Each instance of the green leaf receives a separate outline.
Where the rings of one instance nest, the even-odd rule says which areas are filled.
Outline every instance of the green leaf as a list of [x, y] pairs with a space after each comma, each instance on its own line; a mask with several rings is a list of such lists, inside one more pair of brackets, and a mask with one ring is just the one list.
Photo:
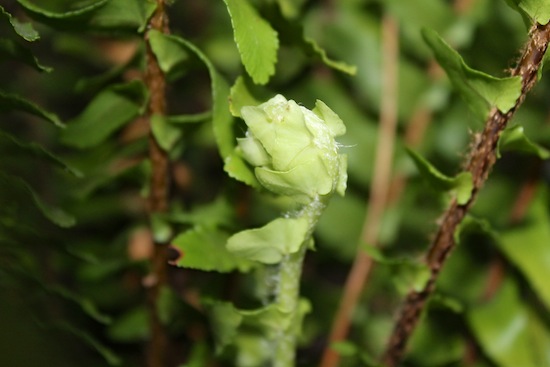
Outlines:
[[[226, 346], [236, 342], [237, 333], [243, 331], [246, 327], [250, 330], [258, 330], [258, 337], [266, 341], [277, 336], [272, 333], [282, 330], [297, 326], [292, 324], [290, 314], [282, 311], [278, 309], [276, 304], [272, 304], [258, 309], [248, 310], [243, 310], [235, 308], [231, 303], [210, 300], [206, 300], [205, 307], [209, 315], [216, 337], [218, 353]], [[307, 301], [300, 300], [299, 311], [303, 316], [309, 309]]]
[[189, 60], [189, 55], [186, 49], [182, 48], [180, 44], [171, 40], [170, 38], [165, 37], [163, 33], [157, 31], [149, 33], [149, 41], [151, 48], [157, 59], [160, 67], [170, 80], [175, 80], [186, 71], [185, 65]]
[[69, 165], [57, 156], [36, 143], [26, 143], [22, 142], [10, 135], [4, 133], [0, 131], [0, 147], [4, 150], [11, 152], [13, 149], [27, 153], [39, 158], [45, 159], [56, 166], [68, 172], [77, 177], [81, 177], [84, 175], [79, 170]]
[[461, 242], [462, 238], [465, 234], [472, 233], [476, 233], [485, 235], [490, 238], [494, 239], [498, 237], [498, 232], [494, 230], [488, 220], [475, 217], [468, 213], [458, 226], [454, 234], [454, 239], [457, 244]]
[[280, 10], [284, 17], [291, 19], [293, 19], [297, 17], [300, 13], [300, 11], [306, 0], [277, 0]]
[[178, 367], [202, 367], [208, 364], [210, 360], [211, 352], [209, 345], [209, 343], [205, 342], [200, 342], [193, 343], [192, 348], [186, 363]]
[[357, 355], [359, 351], [359, 347], [355, 344], [353, 342], [349, 341], [345, 340], [347, 341], [340, 341], [331, 343], [330, 348], [331, 349], [335, 351], [342, 356], [346, 357], [355, 356]]
[[[311, 311], [311, 306], [308, 300], [301, 298], [298, 301], [297, 309], [299, 319], [293, 318], [293, 312], [286, 312], [281, 309], [278, 304], [274, 303], [262, 308], [250, 310], [238, 310], [245, 317], [243, 323], [251, 326], [260, 327], [264, 330], [264, 334], [271, 338], [274, 337], [278, 337], [278, 333], [282, 330], [295, 329], [296, 333], [293, 335], [299, 335], [301, 330], [301, 321], [304, 315]], [[269, 333], [273, 333], [276, 335], [269, 335]]]
[[451, 191], [455, 193], [458, 204], [465, 204], [470, 199], [473, 187], [473, 180], [470, 172], [462, 172], [454, 177], [449, 177], [443, 174], [439, 171], [420, 155], [407, 148], [407, 152], [414, 162], [423, 178], [427, 180], [434, 189], [442, 191]]
[[32, 1], [26, 0], [17, 0], [24, 8], [28, 15], [40, 22], [61, 30], [92, 31], [125, 32], [134, 33], [144, 29], [147, 20], [154, 6], [154, 4], [137, 0], [100, 0], [81, 2], [75, 2], [69, 1], [53, 3], [48, 4], [40, 1], [40, 5]]
[[127, 311], [112, 323], [107, 330], [108, 337], [119, 342], [141, 342], [146, 340], [149, 336], [149, 315], [147, 309], [143, 306]]
[[229, 227], [233, 224], [232, 219], [234, 215], [234, 209], [224, 197], [220, 197], [215, 200], [205, 205], [195, 207], [190, 211], [175, 210], [167, 215], [167, 219], [176, 223], [190, 224], [194, 226], [211, 227]]
[[49, 72], [53, 70], [52, 68], [48, 67], [42, 65], [30, 50], [24, 47], [17, 42], [13, 40], [9, 39], [0, 38], [0, 56], [4, 56], [5, 59], [10, 58], [16, 60], [25, 64], [31, 67], [40, 72]]
[[191, 51], [206, 65], [211, 79], [212, 91], [212, 117], [215, 136], [221, 156], [225, 158], [232, 153], [236, 143], [233, 131], [232, 118], [229, 112], [229, 104], [228, 100], [229, 92], [229, 86], [222, 76], [220, 75], [211, 62], [199, 49], [189, 42], [180, 37], [163, 34], [152, 29], [149, 33], [150, 37], [156, 37], [157, 42], [171, 42], [178, 45], [183, 48]]
[[262, 187], [252, 170], [238, 153], [234, 152], [224, 160], [224, 169], [228, 174], [231, 177], [248, 185], [257, 189], [261, 189]]
[[242, 231], [230, 237], [227, 242], [227, 249], [238, 256], [251, 260], [258, 261], [267, 264], [274, 264], [280, 262], [284, 256], [298, 251], [300, 247], [304, 242], [309, 226], [307, 218], [278, 218], [260, 228]]
[[[330, 348], [335, 351], [343, 357], [355, 357], [360, 359], [361, 363], [356, 365], [354, 366], [369, 367], [382, 367], [375, 361], [377, 360], [373, 357], [366, 351], [358, 345], [350, 341], [346, 340], [331, 343]], [[359, 361], [354, 362], [359, 363]]]
[[471, 308], [467, 316], [468, 322], [473, 333], [484, 352], [488, 356], [500, 366], [505, 367], [532, 366], [548, 367], [548, 356], [546, 363], [541, 364], [536, 355], [533, 346], [533, 335], [530, 335], [529, 325], [530, 323], [528, 310], [522, 302], [516, 284], [507, 278], [501, 285], [499, 291], [491, 301]]
[[237, 331], [242, 322], [243, 317], [231, 303], [226, 302], [206, 301], [205, 306], [209, 315], [209, 320], [210, 320], [216, 341], [216, 352], [219, 353], [228, 345], [234, 341], [237, 334]]
[[546, 323], [533, 311], [529, 310], [529, 326], [528, 324], [532, 352], [536, 361], [536, 366], [550, 367], [550, 355], [548, 352], [550, 349], [550, 331]]
[[[122, 165], [118, 164], [126, 160], [129, 154], [126, 150], [118, 148], [116, 152], [111, 150], [105, 153], [95, 152], [100, 158], [100, 162], [90, 167], [90, 163], [79, 164], [86, 168], [85, 174], [86, 180], [81, 180], [79, 185], [75, 188], [74, 194], [78, 199], [83, 200], [90, 197], [94, 193], [100, 189], [113, 183], [126, 179], [135, 177], [141, 182], [145, 182], [150, 175], [150, 166], [147, 160], [137, 161], [128, 165], [124, 164]], [[143, 140], [139, 144], [141, 153], [145, 150], [147, 141]]]
[[21, 22], [16, 18], [13, 17], [10, 13], [6, 12], [4, 8], [0, 5], [0, 22], [3, 23], [6, 21], [10, 22], [11, 27], [15, 33], [26, 41], [31, 42], [38, 40], [40, 36], [37, 31], [33, 28], [32, 24], [27, 22]]
[[212, 325], [216, 340], [216, 349], [219, 354], [225, 347], [231, 344], [237, 347], [237, 366], [254, 366], [265, 365], [269, 359], [274, 357], [270, 347], [280, 337], [280, 333], [291, 330], [290, 336], [300, 337], [303, 317], [311, 310], [311, 306], [307, 300], [300, 299], [295, 313], [290, 313], [280, 310], [275, 303], [265, 307], [251, 310], [242, 310], [235, 308], [231, 303], [209, 300], [204, 302]]
[[31, 201], [34, 205], [42, 214], [46, 219], [60, 227], [72, 227], [76, 222], [75, 218], [58, 208], [51, 206], [43, 201], [30, 185], [20, 178], [4, 174], [5, 173], [0, 172], [0, 188], [3, 190], [12, 190], [14, 189], [23, 194], [27, 199]]
[[90, 347], [96, 350], [105, 360], [110, 366], [118, 366], [122, 364], [122, 360], [109, 348], [103, 344], [93, 336], [89, 333], [83, 329], [78, 328], [72, 325], [67, 322], [58, 322], [57, 325], [59, 328], [68, 332], [82, 341]]
[[237, 269], [246, 272], [251, 268], [252, 264], [248, 261], [238, 257], [226, 249], [225, 245], [229, 236], [227, 233], [217, 229], [206, 227], [197, 227], [178, 235], [172, 242], [172, 246], [178, 249], [182, 255], [176, 264], [178, 266], [206, 271], [229, 272], [233, 271]]
[[319, 58], [326, 65], [334, 69], [345, 73], [351, 75], [355, 75], [357, 72], [357, 67], [354, 65], [350, 65], [346, 63], [341, 61], [337, 61], [329, 58], [325, 50], [320, 46], [317, 43], [314, 39], [308, 37], [304, 37], [303, 43], [307, 53], [312, 54]]
[[548, 309], [550, 310], [550, 284], [548, 280], [550, 277], [550, 234], [550, 217], [547, 206], [547, 193], [545, 189], [541, 187], [530, 208], [524, 223], [516, 227], [503, 231], [497, 239], [497, 243], [499, 247], [512, 263], [516, 265], [528, 280]]
[[264, 337], [250, 331], [243, 330], [238, 333], [232, 344], [234, 344], [237, 350], [235, 360], [236, 365], [244, 367], [266, 366], [270, 364], [271, 362], [273, 352], [268, 346], [267, 342]]
[[137, 80], [124, 84], [120, 84], [112, 86], [98, 94], [89, 104], [81, 114], [70, 123], [61, 135], [61, 141], [67, 145], [82, 149], [91, 147], [99, 144], [105, 140], [118, 129], [134, 119], [142, 113], [147, 97], [147, 92], [142, 82]]
[[20, 111], [25, 112], [50, 122], [59, 127], [63, 127], [65, 126], [55, 114], [46, 111], [41, 108], [28, 100], [17, 95], [11, 94], [6, 93], [0, 90], [0, 112]]
[[245, 106], [257, 106], [271, 98], [274, 94], [263, 88], [249, 82], [249, 79], [239, 76], [230, 90], [230, 110], [232, 115], [236, 117], [241, 117], [241, 109]]
[[523, 15], [543, 25], [547, 24], [550, 20], [550, 5], [547, 1], [533, 0], [506, 0], [507, 3], [514, 9], [519, 12]]
[[459, 314], [463, 313], [465, 309], [463, 302], [455, 298], [441, 294], [442, 293], [435, 293], [430, 299], [430, 304], [432, 307], [435, 305], [450, 311], [454, 313]]
[[[466, 344], [462, 335], [442, 321], [449, 317], [449, 314], [437, 315], [428, 314], [417, 327], [410, 341], [410, 352], [407, 357], [416, 365], [424, 367], [436, 367], [457, 365], [457, 361], [462, 359], [466, 350]], [[432, 307], [433, 298], [429, 300]], [[444, 343], [440, 342], [445, 339]], [[433, 310], [430, 306], [429, 310]]]
[[284, 19], [280, 17], [276, 17], [273, 22], [274, 25], [279, 33], [282, 43], [296, 46], [304, 52], [304, 54], [311, 58], [319, 60], [329, 67], [344, 73], [351, 75], [355, 75], [357, 71], [356, 66], [340, 61], [336, 61], [328, 57], [325, 49], [318, 45], [317, 41], [313, 38], [305, 35], [304, 28], [301, 22]]
[[424, 29], [422, 34], [426, 42], [430, 47], [434, 53], [437, 60], [446, 72], [454, 86], [466, 101], [471, 109], [479, 118], [484, 120], [487, 116], [491, 106], [497, 107], [501, 112], [506, 113], [514, 106], [521, 93], [522, 86], [520, 77], [497, 78], [473, 69], [467, 66], [461, 56], [447, 44], [443, 41], [435, 31]]
[[343, 122], [341, 118], [321, 100], [317, 100], [315, 106], [312, 110], [316, 115], [324, 121], [329, 128], [333, 136], [339, 136], [344, 135], [346, 131], [346, 127]]
[[357, 253], [357, 239], [360, 237], [365, 215], [365, 206], [360, 197], [353, 193], [349, 193], [345, 197], [333, 196], [320, 218], [315, 230], [316, 235], [319, 239], [319, 246], [323, 249], [330, 251], [331, 255], [346, 261], [351, 261]]
[[78, 305], [82, 310], [86, 314], [96, 321], [105, 324], [110, 324], [112, 320], [109, 316], [100, 312], [95, 304], [89, 299], [75, 293], [69, 290], [58, 285], [48, 288], [49, 291], [62, 297], [67, 300], [71, 301]]
[[159, 213], [155, 213], [155, 214], [151, 216], [151, 228], [153, 236], [154, 243], [167, 243], [173, 236], [173, 231], [172, 227], [168, 222], [163, 215]]
[[181, 128], [173, 125], [169, 123], [167, 117], [155, 114], [151, 118], [151, 130], [153, 135], [160, 146], [164, 151], [170, 152], [178, 141], [182, 138], [183, 132]]
[[535, 155], [544, 160], [550, 158], [550, 151], [543, 147], [533, 142], [525, 135], [523, 126], [519, 125], [504, 130], [498, 142], [497, 157], [500, 158], [502, 151], [517, 151]]
[[389, 266], [393, 275], [392, 280], [400, 293], [407, 294], [412, 289], [418, 292], [424, 289], [431, 276], [430, 268], [424, 263], [410, 259], [402, 258], [390, 258], [386, 256], [378, 249], [370, 245], [363, 245], [362, 249], [377, 262], [384, 265]]
[[[454, 234], [457, 245], [455, 250], [445, 266], [445, 271], [441, 273], [438, 278], [437, 285], [439, 290], [444, 297], [451, 297], [462, 305], [463, 310], [478, 303], [481, 294], [487, 289], [487, 262], [485, 257], [481, 258], [479, 251], [479, 243], [487, 244], [490, 240], [487, 236], [484, 230], [480, 227], [485, 221], [473, 220], [466, 216], [459, 229], [455, 230]], [[444, 300], [438, 300], [434, 298], [430, 302], [438, 304], [455, 313], [462, 313], [460, 307], [456, 307]], [[463, 228], [462, 224], [467, 221], [471, 222]], [[460, 288], [460, 292], [453, 291]]]
[[190, 124], [201, 123], [212, 119], [212, 114], [210, 111], [195, 114], [175, 115], [165, 116], [168, 123], [173, 124]]
[[[102, 0], [83, 2], [82, 5], [68, 2], [55, 4], [53, 3], [47, 4], [42, 3], [40, 7], [34, 2], [27, 0], [17, 0], [19, 4], [23, 7], [29, 16], [36, 20], [54, 27], [63, 28], [68, 26], [73, 27], [79, 26], [85, 28], [87, 22], [93, 13], [95, 11], [110, 1], [111, 0]], [[60, 4], [62, 6], [55, 6]]]
[[[75, 92], [79, 94], [92, 94], [106, 87], [110, 84], [114, 84], [118, 79], [122, 77], [123, 73], [133, 66], [137, 64], [138, 60], [137, 59], [141, 60], [141, 56], [137, 51], [133, 58], [125, 64], [119, 64], [104, 72], [90, 77], [84, 77], [78, 80], [74, 88]], [[85, 54], [85, 52], [73, 51], [78, 54]], [[82, 46], [86, 47], [88, 46], [84, 45]]]
[[145, 29], [147, 21], [157, 5], [149, 1], [135, 0], [109, 0], [106, 4], [94, 12], [89, 24], [88, 29], [93, 29], [111, 31], [127, 31], [133, 33]]
[[275, 73], [275, 65], [277, 61], [277, 52], [279, 44], [277, 33], [257, 12], [249, 3], [248, 0], [224, 0], [227, 6], [230, 15], [234, 33], [234, 38], [240, 53], [243, 64], [247, 72], [256, 84], [266, 84], [271, 76]]
[[165, 285], [160, 288], [157, 303], [157, 310], [159, 318], [163, 325], [167, 326], [176, 320], [178, 312], [181, 308], [183, 302], [180, 296], [171, 288]]
[[[241, 109], [246, 106], [257, 106], [270, 98], [274, 95], [264, 88], [251, 83], [248, 78], [238, 77], [231, 89], [231, 93], [229, 98], [230, 102], [229, 107], [233, 116], [237, 117], [241, 117]], [[224, 164], [223, 168], [228, 175], [236, 180], [258, 189], [262, 187], [255, 174], [248, 164], [247, 165], [241, 156], [235, 152], [231, 152], [229, 156], [225, 158]]]

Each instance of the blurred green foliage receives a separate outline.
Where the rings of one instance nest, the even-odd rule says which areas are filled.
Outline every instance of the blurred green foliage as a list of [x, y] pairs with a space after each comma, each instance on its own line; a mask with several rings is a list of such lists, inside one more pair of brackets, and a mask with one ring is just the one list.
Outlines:
[[[480, 128], [488, 105], [518, 92], [504, 70], [512, 67], [529, 33], [524, 20], [548, 21], [549, 6], [546, 2], [487, 0], [193, 1], [173, 1], [168, 10], [172, 36], [153, 35], [154, 51], [169, 78], [168, 99], [169, 116], [153, 121], [153, 133], [172, 159], [171, 211], [149, 226], [145, 201], [150, 170], [147, 158], [146, 122], [141, 118], [149, 94], [141, 80], [144, 64], [143, 33], [155, 2], [143, 0], [4, 0], [0, 6], [0, 289], [0, 365], [18, 367], [40, 366], [142, 366], [145, 340], [149, 337], [144, 290], [152, 237], [168, 238], [198, 251], [186, 258], [184, 253], [170, 269], [170, 287], [161, 292], [162, 315], [175, 345], [169, 359], [174, 366], [254, 366], [264, 359], [257, 335], [262, 329], [251, 312], [243, 318], [228, 301], [245, 310], [259, 307], [266, 290], [264, 267], [214, 255], [230, 234], [246, 228], [260, 227], [288, 208], [288, 203], [240, 184], [224, 172], [224, 161], [246, 129], [237, 116], [240, 106], [281, 94], [311, 108], [320, 98], [344, 120], [348, 134], [338, 139], [349, 159], [347, 196], [332, 201], [315, 232], [316, 250], [308, 253], [303, 269], [302, 292], [312, 306], [304, 321], [296, 365], [317, 366], [349, 268], [357, 249], [372, 179], [382, 87], [381, 24], [383, 16], [395, 17], [399, 25], [398, 96], [398, 135], [392, 173], [407, 180], [400, 200], [391, 203], [383, 217], [376, 266], [354, 315], [349, 340], [336, 347], [344, 357], [341, 366], [367, 366], [383, 349], [404, 290], [420, 281], [425, 270], [417, 261], [426, 249], [438, 217], [455, 190], [465, 190], [460, 165]], [[550, 234], [548, 185], [550, 181], [549, 79], [542, 73], [538, 85], [518, 112], [500, 148], [501, 158], [457, 236], [461, 241], [441, 275], [436, 293], [411, 344], [404, 366], [550, 367]], [[417, 119], [424, 119], [425, 133], [413, 148], [404, 138]], [[433, 54], [452, 69], [448, 78], [435, 69]], [[236, 337], [226, 323], [238, 325], [246, 331]], [[238, 345], [223, 349], [214, 342], [231, 343]], [[212, 256], [204, 267], [197, 256]]]

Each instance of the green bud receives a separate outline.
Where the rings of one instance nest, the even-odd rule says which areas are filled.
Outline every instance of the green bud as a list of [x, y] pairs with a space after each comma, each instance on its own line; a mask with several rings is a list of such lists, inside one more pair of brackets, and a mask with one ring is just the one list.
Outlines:
[[318, 101], [313, 111], [299, 105], [293, 100], [287, 101], [281, 94], [258, 106], [247, 106], [242, 108], [241, 114], [248, 128], [245, 138], [238, 139], [238, 152], [253, 167], [256, 177], [265, 188], [274, 193], [293, 197], [301, 202], [308, 202], [316, 198], [337, 192], [343, 196], [346, 188], [347, 174], [347, 157], [338, 153], [338, 145], [334, 138], [345, 133], [345, 127], [341, 119], [324, 102]]

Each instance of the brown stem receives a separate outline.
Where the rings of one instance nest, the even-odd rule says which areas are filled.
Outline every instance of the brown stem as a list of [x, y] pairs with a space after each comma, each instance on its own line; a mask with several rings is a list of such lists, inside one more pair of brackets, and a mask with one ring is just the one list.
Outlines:
[[472, 174], [474, 186], [470, 200], [466, 204], [460, 205], [454, 199], [444, 214], [426, 257], [426, 261], [432, 275], [422, 291], [411, 291], [406, 298], [400, 314], [396, 322], [386, 350], [382, 358], [383, 364], [387, 367], [394, 367], [398, 365], [403, 357], [407, 343], [418, 322], [427, 300], [434, 291], [438, 275], [448, 256], [455, 246], [454, 235], [456, 229], [474, 202], [479, 191], [487, 179], [488, 175], [496, 160], [496, 149], [499, 137], [518, 108], [523, 102], [527, 94], [536, 83], [538, 71], [550, 40], [550, 25], [536, 25], [530, 31], [530, 37], [517, 66], [512, 71], [511, 76], [520, 76], [522, 81], [522, 88], [520, 96], [511, 110], [504, 113], [493, 107], [486, 122], [485, 128], [478, 143], [473, 147], [466, 165], [466, 170]]
[[[163, 243], [155, 243], [153, 255], [151, 261], [151, 273], [148, 277], [148, 292], [147, 296], [150, 321], [150, 337], [147, 354], [147, 367], [165, 367], [167, 363], [168, 334], [159, 317], [158, 306], [158, 301], [160, 289], [167, 284], [167, 245]], [[149, 130], [149, 156], [152, 169], [148, 202], [148, 208], [150, 216], [168, 210], [169, 162], [167, 152], [162, 149]], [[147, 116], [149, 121], [153, 115], [166, 115], [166, 84], [165, 77], [150, 46], [147, 32], [145, 36], [147, 49], [146, 56], [146, 67], [145, 82], [150, 94]], [[157, 9], [149, 21], [148, 29], [152, 29], [167, 33], [168, 24], [164, 0], [157, 0]]]
[[[345, 284], [342, 298], [333, 323], [328, 346], [325, 350], [322, 358], [321, 367], [334, 367], [338, 364], [339, 358], [338, 354], [330, 348], [330, 344], [339, 341], [344, 340], [348, 332], [352, 314], [360, 294], [367, 283], [374, 261], [360, 249], [357, 254]], [[426, 105], [420, 104], [409, 121], [404, 139], [406, 146], [414, 147], [420, 144], [429, 123], [432, 119], [432, 112]], [[405, 188], [407, 180], [406, 176], [398, 174], [391, 180], [384, 206], [386, 207], [398, 202]], [[455, 11], [459, 14], [466, 12], [471, 9], [475, 0], [455, 0]], [[445, 75], [443, 71], [433, 59], [428, 66], [428, 74], [434, 79], [438, 79]], [[367, 227], [371, 227], [367, 218], [361, 233], [365, 233]], [[373, 246], [378, 246], [377, 238], [372, 241], [364, 241]], [[382, 216], [383, 208], [377, 212]], [[374, 176], [378, 175], [376, 168]], [[366, 207], [371, 206], [370, 201]]]
[[[371, 186], [370, 197], [365, 221], [363, 225], [361, 239], [365, 244], [373, 245], [377, 242], [381, 219], [385, 209], [390, 184], [395, 135], [397, 123], [397, 69], [399, 53], [398, 38], [398, 24], [393, 18], [386, 16], [383, 20], [383, 35], [384, 79], [380, 118], [380, 124], [373, 180]], [[329, 340], [329, 344], [324, 352], [321, 363], [321, 367], [329, 367], [336, 366], [339, 360], [339, 354], [330, 348], [330, 343], [343, 340], [348, 332], [351, 316], [372, 266], [372, 259], [363, 251], [361, 246], [356, 256], [346, 283], [340, 306], [335, 317]]]

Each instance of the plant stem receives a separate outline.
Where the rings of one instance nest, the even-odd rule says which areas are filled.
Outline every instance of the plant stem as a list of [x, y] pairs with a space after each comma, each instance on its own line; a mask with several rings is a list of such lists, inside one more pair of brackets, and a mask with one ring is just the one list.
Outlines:
[[288, 314], [287, 321], [284, 325], [279, 325], [276, 335], [273, 362], [273, 367], [290, 367], [294, 366], [297, 338], [300, 328], [301, 317], [299, 307], [299, 299], [300, 281], [303, 261], [307, 247], [304, 242], [298, 252], [285, 256], [279, 266], [279, 280], [276, 303], [279, 310]]
[[300, 306], [300, 281], [303, 261], [308, 247], [312, 240], [313, 231], [318, 220], [326, 206], [326, 202], [328, 198], [321, 199], [317, 198], [303, 208], [294, 216], [299, 217], [305, 217], [308, 219], [309, 229], [302, 244], [297, 252], [285, 256], [279, 265], [278, 280], [275, 303], [278, 311], [286, 313], [285, 322], [280, 325], [276, 325], [274, 345], [273, 363], [273, 367], [293, 367], [295, 364], [295, 358], [297, 341], [301, 328], [303, 313]]
[[[532, 158], [534, 164], [530, 171], [526, 180], [520, 189], [515, 201], [512, 206], [508, 220], [509, 225], [516, 225], [521, 222], [525, 218], [532, 203], [536, 196], [540, 181], [540, 170], [542, 161], [537, 158]], [[501, 255], [494, 254], [491, 260], [487, 265], [486, 285], [479, 299], [480, 302], [490, 302], [501, 288], [507, 274], [507, 268], [506, 263]], [[473, 339], [469, 339], [463, 360], [464, 367], [475, 365], [479, 357], [479, 351]]]
[[[150, 337], [147, 354], [147, 367], [163, 367], [167, 366], [166, 358], [168, 346], [168, 336], [165, 328], [159, 319], [158, 304], [160, 289], [167, 284], [167, 245], [163, 243], [155, 243], [153, 255], [151, 261], [151, 273], [149, 277], [148, 292], [147, 296], [150, 322]], [[167, 210], [168, 206], [169, 168], [169, 161], [167, 153], [158, 144], [150, 131], [149, 136], [149, 156], [152, 169], [150, 187], [150, 193], [148, 199], [148, 208], [150, 216]], [[147, 113], [149, 120], [154, 114], [166, 115], [166, 83], [164, 75], [152, 50], [148, 41], [148, 32], [145, 36], [147, 45], [145, 82], [150, 94], [150, 98]], [[149, 22], [149, 28], [163, 32], [167, 32], [168, 23], [165, 8], [164, 0], [157, 0], [157, 8]]]
[[522, 80], [522, 88], [520, 96], [511, 110], [505, 114], [494, 107], [490, 113], [480, 140], [473, 148], [466, 163], [466, 170], [472, 173], [474, 186], [470, 200], [466, 204], [460, 205], [454, 199], [444, 214], [426, 257], [426, 262], [431, 272], [431, 277], [422, 291], [411, 291], [407, 296], [382, 359], [383, 364], [387, 367], [396, 367], [402, 360], [406, 346], [419, 320], [428, 299], [435, 289], [437, 278], [447, 258], [455, 246], [454, 235], [457, 228], [473, 204], [479, 191], [487, 179], [490, 171], [496, 161], [496, 149], [500, 135], [525, 99], [526, 95], [536, 83], [538, 72], [550, 41], [550, 24], [544, 25], [535, 24], [529, 32], [530, 37], [516, 68], [512, 70], [511, 76], [520, 76]]
[[[331, 344], [346, 339], [350, 326], [353, 312], [359, 299], [360, 294], [366, 286], [374, 264], [372, 258], [359, 248], [353, 263], [344, 287], [343, 295], [333, 322], [329, 338], [322, 357], [320, 367], [337, 367], [340, 358], [337, 352], [330, 348]], [[367, 214], [363, 226], [360, 246], [365, 243], [371, 246], [377, 246], [381, 245], [378, 241], [378, 225], [374, 226], [376, 219], [375, 214], [381, 216], [383, 211], [398, 202], [405, 188], [407, 179], [404, 174], [398, 174], [389, 181], [382, 176], [388, 171], [382, 165], [389, 166], [387, 162], [392, 159], [382, 159], [389, 149], [382, 146], [382, 133], [387, 135], [388, 140], [390, 128], [386, 127], [385, 133], [380, 129], [381, 136], [377, 139], [380, 143], [377, 148], [382, 152], [377, 152], [370, 197], [367, 206]], [[395, 79], [398, 54], [398, 31], [390, 29], [394, 26], [386, 19], [383, 23], [383, 46], [384, 67], [382, 71], [385, 79], [383, 85], [380, 121], [381, 126], [391, 126], [397, 107], [392, 111], [390, 107], [397, 104], [393, 83], [397, 83]], [[419, 145], [432, 118], [432, 111], [422, 102], [408, 121], [404, 139], [406, 146], [415, 147]], [[454, 11], [459, 14], [469, 11], [476, 0], [454, 0]], [[445, 75], [442, 70], [433, 59], [428, 68], [428, 73], [435, 80]], [[378, 193], [386, 191], [389, 182], [388, 192], [383, 196]]]

